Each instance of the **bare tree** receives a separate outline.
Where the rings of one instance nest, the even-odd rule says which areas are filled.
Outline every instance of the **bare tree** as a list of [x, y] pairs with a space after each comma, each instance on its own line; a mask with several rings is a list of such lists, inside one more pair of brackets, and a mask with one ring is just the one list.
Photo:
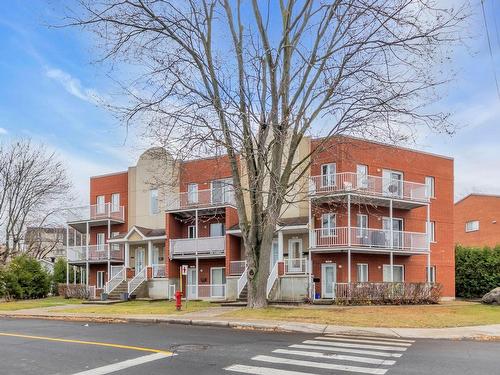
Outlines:
[[3, 219], [1, 223], [5, 242], [5, 250], [1, 256], [0, 263], [5, 263], [9, 257], [21, 251], [21, 244], [27, 225], [42, 225], [55, 212], [58, 205], [69, 191], [70, 187], [64, 166], [57, 158], [55, 154], [47, 151], [43, 145], [37, 145], [28, 140], [22, 140], [3, 147], [0, 154], [0, 160], [8, 161], [3, 165], [9, 166], [2, 169], [4, 183], [2, 187], [3, 204], [0, 208], [0, 214]]
[[129, 99], [128, 104], [113, 108], [120, 111], [127, 124], [146, 124], [145, 134], [181, 157], [221, 153], [226, 154], [230, 162], [241, 231], [249, 269], [249, 307], [266, 306], [266, 282], [269, 272], [270, 249], [277, 222], [291, 188], [306, 172], [317, 149], [301, 159], [294, 158], [304, 137], [312, 135], [332, 136], [345, 134], [396, 141], [406, 139], [423, 126], [446, 132], [453, 131], [445, 113], [426, 113], [426, 106], [439, 96], [439, 87], [448, 80], [443, 68], [454, 43], [458, 41], [460, 28], [468, 8], [462, 5], [454, 9], [439, 8], [433, 0], [293, 0], [267, 1], [247, 0], [80, 0], [81, 7], [69, 11], [66, 25], [77, 26], [95, 32], [104, 54], [101, 61], [130, 64], [133, 68], [117, 79]]

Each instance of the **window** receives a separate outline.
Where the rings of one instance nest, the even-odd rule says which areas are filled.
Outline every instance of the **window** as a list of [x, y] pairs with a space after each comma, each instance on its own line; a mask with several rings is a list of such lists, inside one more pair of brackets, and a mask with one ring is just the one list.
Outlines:
[[97, 251], [104, 251], [105, 239], [105, 233], [97, 233], [96, 236]]
[[195, 238], [196, 236], [196, 226], [192, 225], [190, 226], [188, 226], [188, 238]]
[[96, 284], [97, 289], [103, 289], [104, 287], [104, 271], [97, 271], [97, 286]]
[[385, 195], [400, 197], [403, 195], [403, 174], [400, 172], [389, 170], [383, 170], [383, 191]]
[[473, 220], [475, 221], [470, 221], [466, 222], [465, 231], [467, 232], [478, 231], [479, 229], [479, 221], [477, 220]]
[[[393, 265], [393, 281], [396, 282], [404, 282], [404, 266], [402, 265]], [[390, 265], [383, 265], [383, 281], [386, 282], [390, 282], [391, 280]]]
[[150, 192], [150, 214], [153, 215], [158, 214], [159, 212], [158, 192], [158, 189], [151, 189]]
[[430, 222], [429, 223], [428, 233], [430, 241], [431, 242], [436, 242], [435, 233], [435, 223], [436, 222], [432, 221]]
[[96, 213], [99, 214], [104, 214], [105, 212], [105, 199], [104, 195], [101, 195], [96, 197]]
[[321, 165], [322, 187], [326, 187], [335, 186], [336, 163], [328, 163], [330, 164], [325, 164]]
[[368, 264], [357, 263], [357, 282], [368, 282]]
[[224, 223], [211, 223], [210, 226], [210, 237], [223, 236], [224, 236], [225, 232]]
[[357, 187], [365, 189], [368, 188], [368, 166], [366, 165], [358, 164], [357, 167]]
[[366, 238], [368, 235], [368, 215], [364, 214], [358, 214], [357, 217], [357, 238]]
[[[115, 243], [111, 245], [111, 250], [116, 251], [120, 250], [120, 245]], [[119, 232], [112, 232], [111, 235], [112, 238], [114, 238], [118, 236], [119, 234]]]
[[326, 213], [322, 215], [321, 232], [321, 236], [324, 237], [331, 237], [336, 235], [336, 214], [334, 213]]
[[430, 281], [429, 278], [429, 268], [426, 268], [426, 282], [428, 281], [432, 283], [435, 283], [436, 281], [436, 268], [435, 266], [431, 266], [430, 269]]
[[213, 180], [211, 183], [211, 203], [225, 203], [230, 201], [232, 194], [232, 179], [220, 179], [218, 180]]
[[119, 212], [120, 208], [120, 194], [118, 193], [113, 193], [111, 196], [111, 211], [114, 212]]
[[188, 202], [189, 204], [193, 204], [198, 203], [198, 184], [194, 183], [190, 183], [187, 185], [188, 197]]
[[427, 196], [433, 198], [435, 197], [435, 181], [434, 177], [430, 176], [428, 176], [425, 178], [425, 182], [427, 189]]

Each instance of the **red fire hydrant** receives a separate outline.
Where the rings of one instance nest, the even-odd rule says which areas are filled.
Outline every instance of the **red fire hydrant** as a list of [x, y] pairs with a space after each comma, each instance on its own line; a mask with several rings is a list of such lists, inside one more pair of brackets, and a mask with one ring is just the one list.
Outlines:
[[180, 311], [182, 306], [182, 300], [181, 302], [182, 292], [180, 291], [176, 291], [175, 295], [176, 301], [176, 310]]

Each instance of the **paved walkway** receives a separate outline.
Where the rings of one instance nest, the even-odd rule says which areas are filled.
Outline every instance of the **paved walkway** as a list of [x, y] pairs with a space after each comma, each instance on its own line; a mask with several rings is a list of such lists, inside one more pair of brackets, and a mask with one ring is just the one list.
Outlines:
[[274, 320], [233, 319], [220, 316], [229, 311], [235, 311], [236, 307], [214, 307], [204, 310], [179, 315], [179, 314], [162, 315], [158, 314], [128, 314], [124, 315], [110, 314], [75, 313], [63, 313], [59, 310], [84, 308], [89, 305], [69, 305], [12, 311], [0, 311], [1, 317], [35, 318], [90, 321], [117, 322], [166, 323], [207, 326], [228, 327], [243, 329], [258, 329], [272, 331], [284, 331], [310, 333], [383, 335], [390, 337], [422, 338], [439, 339], [489, 339], [500, 340], [500, 324], [479, 326], [448, 328], [391, 328], [369, 327], [339, 326], [335, 325], [293, 322]]

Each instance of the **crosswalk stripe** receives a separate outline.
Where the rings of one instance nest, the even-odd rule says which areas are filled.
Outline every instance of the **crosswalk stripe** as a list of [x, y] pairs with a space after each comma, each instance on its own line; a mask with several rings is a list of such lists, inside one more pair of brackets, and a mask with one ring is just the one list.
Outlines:
[[[407, 348], [388, 346], [373, 345], [363, 344], [359, 344], [339, 342], [333, 342], [322, 340], [319, 336], [313, 340], [307, 340], [303, 343], [309, 343], [323, 345], [343, 347], [347, 347], [365, 349], [385, 350], [394, 351], [406, 351]], [[319, 338], [321, 340], [315, 340]]]
[[331, 359], [364, 363], [370, 364], [383, 365], [394, 365], [396, 361], [365, 357], [354, 356], [337, 354], [325, 354], [318, 352], [305, 351], [282, 349], [277, 349], [272, 352], [274, 353], [281, 354], [285, 354], [309, 357], [323, 359]]
[[351, 342], [358, 343], [364, 343], [375, 344], [390, 345], [397, 346], [408, 347], [412, 345], [411, 343], [387, 342], [385, 341], [378, 341], [362, 339], [355, 339], [339, 337], [316, 337], [316, 339], [328, 340], [333, 341]]
[[252, 358], [252, 360], [266, 362], [276, 364], [294, 365], [297, 366], [310, 367], [323, 369], [336, 370], [348, 372], [352, 372], [369, 374], [382, 375], [386, 373], [388, 369], [362, 367], [343, 365], [334, 364], [330, 363], [316, 362], [300, 360], [290, 359], [280, 357], [261, 355], [259, 355]]
[[224, 370], [229, 371], [249, 374], [260, 375], [318, 375], [316, 374], [307, 372], [303, 372], [284, 370], [266, 367], [262, 367], [243, 365], [238, 364], [225, 367]]
[[[294, 344], [289, 346], [290, 348], [318, 350], [339, 352], [346, 353], [360, 354], [367, 355], [377, 356], [398, 358], [403, 355], [400, 353], [383, 352], [367, 350], [361, 350], [348, 348], [334, 347], [329, 346], [313, 345]], [[308, 343], [306, 340], [304, 343]]]
[[341, 334], [328, 334], [325, 336], [332, 337], [340, 337], [351, 338], [370, 339], [383, 341], [392, 342], [397, 342], [414, 343], [415, 341], [416, 340], [402, 339], [390, 338], [374, 336], [357, 335]]

